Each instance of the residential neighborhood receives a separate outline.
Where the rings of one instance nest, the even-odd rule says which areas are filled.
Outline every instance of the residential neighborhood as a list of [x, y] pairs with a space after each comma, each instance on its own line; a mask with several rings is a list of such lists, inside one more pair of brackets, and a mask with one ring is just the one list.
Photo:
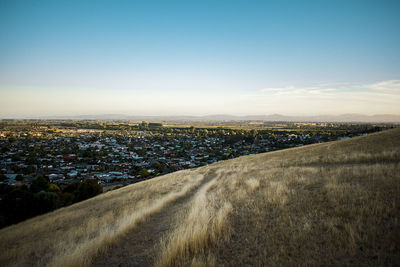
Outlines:
[[1, 182], [13, 185], [30, 184], [38, 175], [44, 175], [53, 183], [61, 186], [89, 179], [96, 179], [103, 187], [113, 183], [131, 184], [154, 176], [188, 168], [192, 168], [231, 158], [313, 143], [346, 138], [348, 136], [335, 136], [330, 132], [311, 135], [306, 133], [300, 134], [287, 131], [276, 132], [270, 131], [244, 131], [220, 128], [212, 130], [194, 128], [161, 130], [158, 123], [155, 128], [139, 129], [130, 132], [110, 130], [105, 131], [85, 129], [72, 130], [47, 127], [33, 127], [28, 130], [20, 130], [0, 129], [0, 145], [1, 149], [0, 160]]
[[141, 122], [87, 121], [1, 120], [0, 125], [0, 228], [95, 196], [104, 192], [172, 172], [189, 168], [194, 168], [237, 157], [327, 141], [343, 139], [380, 130], [383, 126], [369, 125], [335, 124], [324, 124], [318, 123], [310, 125], [287, 123], [239, 123], [231, 122], [224, 125], [212, 123], [191, 125], [175, 122], [165, 125], [159, 122]]

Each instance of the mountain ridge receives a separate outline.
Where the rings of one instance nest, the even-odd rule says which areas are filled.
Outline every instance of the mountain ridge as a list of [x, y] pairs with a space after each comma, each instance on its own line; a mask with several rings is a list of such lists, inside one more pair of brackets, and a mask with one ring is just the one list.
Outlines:
[[138, 121], [142, 120], [147, 121], [212, 121], [258, 121], [273, 122], [277, 121], [286, 122], [346, 122], [391, 123], [396, 123], [400, 122], [400, 115], [394, 114], [382, 114], [368, 115], [353, 113], [345, 113], [347, 114], [335, 115], [319, 115], [301, 116], [297, 115], [293, 116], [277, 114], [263, 115], [247, 115], [243, 116], [224, 114], [216, 114], [200, 116], [182, 116], [178, 115], [170, 116], [150, 116], [148, 115], [144, 116], [136, 115], [114, 114], [85, 115], [65, 116], [49, 116], [29, 117], [32, 119], [52, 119], [59, 120], [63, 119], [78, 120], [131, 120]]

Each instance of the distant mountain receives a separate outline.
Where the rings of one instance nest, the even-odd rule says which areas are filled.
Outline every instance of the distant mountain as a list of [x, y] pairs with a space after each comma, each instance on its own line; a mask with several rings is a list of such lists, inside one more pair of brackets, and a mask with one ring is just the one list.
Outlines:
[[241, 118], [248, 120], [275, 121], [293, 121], [316, 122], [400, 122], [400, 115], [387, 114], [379, 115], [371, 115], [371, 116], [359, 114], [353, 114], [331, 115], [327, 115], [305, 116], [288, 116], [277, 114], [271, 114], [273, 115], [257, 116], [245, 116]]
[[201, 116], [144, 116], [136, 115], [114, 114], [102, 114], [98, 115], [88, 115], [66, 116], [50, 116], [40, 117], [36, 119], [75, 120], [127, 120], [142, 121], [140, 120], [149, 121], [267, 121], [310, 122], [383, 122], [387, 123], [394, 122], [400, 122], [400, 115], [388, 114], [371, 115], [355, 114], [329, 115], [301, 116], [290, 116], [278, 114], [264, 115], [255, 115], [239, 116], [224, 114], [220, 114]]

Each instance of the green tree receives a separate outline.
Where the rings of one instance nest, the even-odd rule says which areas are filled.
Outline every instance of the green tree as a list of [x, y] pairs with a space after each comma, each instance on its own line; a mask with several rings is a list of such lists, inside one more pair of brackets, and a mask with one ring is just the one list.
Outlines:
[[144, 177], [148, 177], [150, 174], [147, 169], [142, 169], [141, 172], [141, 176]]
[[36, 210], [37, 208], [39, 214], [51, 211], [59, 207], [60, 207], [61, 203], [60, 198], [55, 192], [49, 192], [41, 191], [35, 195], [36, 205]]
[[91, 179], [89, 179], [85, 181], [79, 184], [79, 185], [76, 192], [75, 193], [75, 197], [76, 201], [81, 201], [95, 196], [101, 193], [102, 193], [102, 187], [98, 184], [97, 180]]
[[53, 192], [61, 192], [61, 190], [59, 186], [55, 184], [50, 184], [49, 189], [48, 187], [48, 191]]
[[33, 181], [31, 185], [30, 190], [35, 193], [39, 192], [43, 190], [47, 190], [48, 189], [50, 184], [48, 179], [47, 179], [43, 176], [39, 176], [34, 180]]
[[254, 129], [253, 129], [251, 130], [250, 131], [250, 135], [255, 136], [258, 134], [258, 131]]

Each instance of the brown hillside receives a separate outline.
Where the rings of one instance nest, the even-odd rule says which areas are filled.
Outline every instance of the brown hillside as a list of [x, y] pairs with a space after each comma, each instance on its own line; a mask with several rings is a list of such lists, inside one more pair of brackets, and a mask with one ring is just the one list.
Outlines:
[[224, 265], [228, 266], [253, 265], [400, 265], [400, 128], [361, 137], [340, 141], [314, 145], [228, 160], [196, 169], [181, 171], [129, 186], [21, 223], [0, 230], [0, 266], [16, 265], [85, 266], [89, 265], [130, 266]]

